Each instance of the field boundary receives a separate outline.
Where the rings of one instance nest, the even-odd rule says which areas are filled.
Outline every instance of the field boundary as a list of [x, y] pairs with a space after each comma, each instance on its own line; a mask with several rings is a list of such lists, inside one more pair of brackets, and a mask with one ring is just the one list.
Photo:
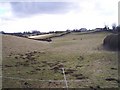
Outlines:
[[68, 90], [68, 85], [66, 77], [64, 68], [62, 68], [64, 77], [65, 83], [67, 90]]
[[[48, 82], [65, 82], [64, 78], [63, 80], [46, 80], [34, 79], [28, 79], [17, 77], [10, 77], [0, 76], [0, 78], [12, 79], [19, 80], [24, 80], [31, 81], [35, 81]], [[84, 80], [75, 79], [77, 80], [67, 80], [67, 82], [79, 82]]]

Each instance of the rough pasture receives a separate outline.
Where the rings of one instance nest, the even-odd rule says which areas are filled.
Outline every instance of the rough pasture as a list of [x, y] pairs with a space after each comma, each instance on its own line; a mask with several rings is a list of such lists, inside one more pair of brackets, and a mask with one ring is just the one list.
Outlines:
[[[104, 50], [103, 46], [102, 48], [103, 41], [106, 36], [112, 34], [108, 32], [99, 32], [97, 33], [84, 34], [78, 33], [71, 33], [61, 37], [52, 38], [52, 42], [51, 43], [47, 42], [44, 42], [30, 39], [13, 36], [7, 35], [3, 35], [3, 64], [2, 62], [3, 70], [3, 76], [6, 77], [13, 77], [11, 78], [3, 78], [3, 87], [6, 88], [22, 88], [26, 87], [35, 88], [46, 88], [44, 87], [53, 88], [61, 88], [66, 87], [64, 82], [64, 78], [63, 73], [61, 68], [64, 67], [65, 71], [65, 73], [68, 83], [68, 87], [71, 88], [107, 88], [118, 87], [119, 80], [118, 79], [118, 63], [117, 52]], [[13, 78], [21, 78], [19, 79], [11, 79]], [[48, 81], [48, 80], [52, 80], [53, 81]], [[15, 84], [14, 86], [11, 84]], [[28, 80], [31, 79], [33, 80]]]

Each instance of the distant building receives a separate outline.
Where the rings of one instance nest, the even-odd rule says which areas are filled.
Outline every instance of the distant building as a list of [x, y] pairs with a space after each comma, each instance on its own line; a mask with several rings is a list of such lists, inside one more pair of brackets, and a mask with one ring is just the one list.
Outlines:
[[33, 35], [40, 35], [42, 33], [40, 31], [34, 30], [32, 32]]
[[104, 29], [102, 28], [96, 28], [95, 31], [102, 31]]
[[82, 32], [86, 32], [88, 30], [85, 28], [81, 28], [80, 31]]

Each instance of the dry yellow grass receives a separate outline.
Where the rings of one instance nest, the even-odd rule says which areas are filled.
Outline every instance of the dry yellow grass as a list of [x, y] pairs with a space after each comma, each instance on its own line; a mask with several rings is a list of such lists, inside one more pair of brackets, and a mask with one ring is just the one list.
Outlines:
[[50, 37], [54, 35], [52, 34], [46, 34], [42, 35], [30, 36], [27, 38], [34, 39], [45, 39]]

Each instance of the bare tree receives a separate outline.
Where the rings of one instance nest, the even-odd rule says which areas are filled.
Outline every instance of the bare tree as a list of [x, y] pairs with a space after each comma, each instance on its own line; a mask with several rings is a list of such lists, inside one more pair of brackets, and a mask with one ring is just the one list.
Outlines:
[[114, 22], [112, 25], [112, 29], [115, 30], [116, 28], [116, 24]]
[[109, 29], [108, 25], [105, 25], [103, 29], [105, 30], [109, 30]]

